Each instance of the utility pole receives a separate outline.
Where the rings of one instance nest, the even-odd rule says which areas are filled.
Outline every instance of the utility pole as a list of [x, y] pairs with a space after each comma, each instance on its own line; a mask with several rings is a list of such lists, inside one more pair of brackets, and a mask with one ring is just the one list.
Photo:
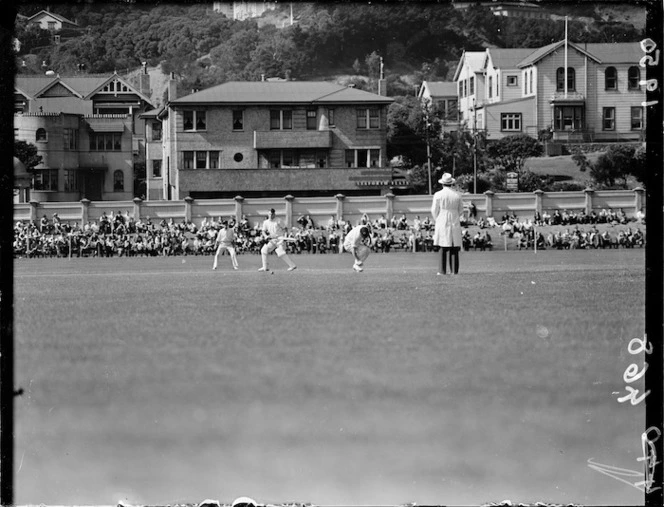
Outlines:
[[473, 187], [473, 193], [477, 195], [477, 154], [476, 149], [477, 145], [476, 126], [477, 128], [476, 107], [475, 100], [473, 97], [473, 159], [474, 182]]

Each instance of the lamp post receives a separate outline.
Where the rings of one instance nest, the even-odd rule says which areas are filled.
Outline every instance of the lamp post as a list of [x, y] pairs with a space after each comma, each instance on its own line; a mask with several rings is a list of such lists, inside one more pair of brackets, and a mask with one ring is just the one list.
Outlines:
[[429, 195], [432, 195], [432, 180], [431, 157], [431, 149], [429, 136], [430, 132], [429, 126], [430, 127], [428, 106], [425, 103], [423, 106], [424, 111], [425, 131], [425, 137], [427, 152], [428, 179], [428, 187]]

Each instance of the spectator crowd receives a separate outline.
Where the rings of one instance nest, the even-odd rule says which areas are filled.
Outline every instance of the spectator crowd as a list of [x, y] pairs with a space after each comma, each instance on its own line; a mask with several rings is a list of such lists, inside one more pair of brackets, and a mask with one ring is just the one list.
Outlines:
[[[215, 240], [223, 219], [204, 219], [197, 224], [191, 221], [135, 219], [126, 210], [125, 213], [103, 213], [99, 219], [83, 223], [61, 220], [55, 212], [50, 219], [45, 215], [38, 221], [16, 221], [14, 228], [13, 250], [16, 257], [109, 257], [213, 255], [215, 251]], [[495, 229], [494, 235], [504, 236], [515, 242], [518, 249], [534, 248], [536, 241], [538, 249], [553, 248], [561, 249], [638, 247], [644, 245], [644, 236], [637, 224], [645, 221], [640, 216], [634, 228], [630, 225], [612, 234], [605, 227], [602, 232], [597, 228], [597, 224], [628, 225], [629, 221], [623, 210], [606, 210], [586, 216], [583, 212], [554, 211], [552, 215], [536, 213], [532, 219], [520, 220], [515, 213], [505, 214], [499, 223], [493, 217], [477, 219], [472, 207], [462, 220], [463, 232], [463, 250], [491, 250], [495, 247], [490, 230]], [[397, 214], [388, 219], [383, 215], [372, 219], [366, 213], [355, 223], [345, 220], [338, 220], [334, 214], [325, 223], [315, 224], [309, 215], [299, 216], [288, 234], [292, 239], [286, 243], [291, 254], [320, 254], [340, 252], [344, 237], [357, 223], [370, 225], [373, 252], [407, 251], [428, 252], [436, 250], [433, 244], [434, 223], [429, 215], [422, 218], [418, 215], [409, 220], [405, 214]], [[258, 254], [264, 241], [261, 232], [262, 220], [252, 225], [244, 215], [239, 221], [232, 217], [225, 218], [236, 233], [236, 249], [239, 254]], [[563, 226], [544, 234], [537, 229], [544, 226]]]

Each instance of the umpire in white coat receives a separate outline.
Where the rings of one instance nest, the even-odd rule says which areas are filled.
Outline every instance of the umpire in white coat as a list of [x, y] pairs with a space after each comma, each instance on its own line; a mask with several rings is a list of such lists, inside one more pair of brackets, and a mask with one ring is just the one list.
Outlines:
[[456, 182], [449, 173], [444, 173], [439, 182], [443, 185], [442, 189], [434, 194], [431, 210], [435, 225], [433, 244], [440, 247], [441, 252], [438, 275], [447, 275], [447, 258], [450, 257], [450, 272], [458, 275], [459, 267], [459, 254], [462, 244], [462, 234], [460, 222], [460, 217], [463, 212], [463, 203], [461, 195], [450, 187]]

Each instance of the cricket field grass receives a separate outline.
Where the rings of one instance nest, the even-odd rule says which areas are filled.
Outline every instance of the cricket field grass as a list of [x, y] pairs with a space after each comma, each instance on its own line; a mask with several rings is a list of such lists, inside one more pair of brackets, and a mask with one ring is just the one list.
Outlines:
[[[259, 255], [239, 255], [240, 270], [232, 271], [229, 256], [221, 256], [218, 271], [211, 271], [212, 257], [17, 259], [14, 267], [16, 387], [25, 390], [15, 401], [15, 500], [16, 504], [86, 505], [197, 503], [208, 497], [228, 504], [237, 496], [249, 496], [261, 503], [312, 503], [320, 505], [479, 504], [499, 501], [629, 505], [644, 503], [641, 490], [589, 468], [589, 461], [641, 472], [641, 434], [644, 430], [644, 406], [616, 401], [626, 393], [623, 372], [638, 359], [627, 351], [631, 339], [644, 337], [645, 301], [644, 249], [462, 252], [460, 276], [437, 276], [437, 253], [371, 254], [362, 273], [352, 272], [350, 254], [293, 255], [299, 268], [291, 273], [275, 255], [269, 257], [274, 274], [257, 272]], [[642, 380], [631, 385], [643, 392]]]

